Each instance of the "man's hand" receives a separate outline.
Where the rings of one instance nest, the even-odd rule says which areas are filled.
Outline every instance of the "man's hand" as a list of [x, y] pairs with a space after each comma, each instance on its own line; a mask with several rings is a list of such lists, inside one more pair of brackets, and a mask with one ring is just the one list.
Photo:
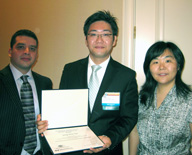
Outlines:
[[43, 133], [46, 129], [47, 131], [48, 125], [48, 121], [47, 120], [41, 121], [41, 115], [39, 115], [41, 114], [37, 115], [37, 121], [36, 122], [38, 130], [38, 133], [41, 134], [42, 138], [44, 136]]
[[112, 142], [111, 141], [109, 137], [105, 136], [99, 136], [99, 137], [104, 143], [103, 147], [102, 148], [98, 148], [94, 149], [95, 148], [90, 148], [90, 150], [85, 150], [82, 152], [92, 154], [93, 153], [97, 153], [102, 151], [110, 147]]

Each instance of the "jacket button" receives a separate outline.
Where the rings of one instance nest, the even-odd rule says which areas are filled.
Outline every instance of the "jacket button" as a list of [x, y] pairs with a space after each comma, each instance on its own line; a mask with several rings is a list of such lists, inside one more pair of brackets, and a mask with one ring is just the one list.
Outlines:
[[20, 145], [21, 146], [23, 147], [24, 143], [21, 142]]

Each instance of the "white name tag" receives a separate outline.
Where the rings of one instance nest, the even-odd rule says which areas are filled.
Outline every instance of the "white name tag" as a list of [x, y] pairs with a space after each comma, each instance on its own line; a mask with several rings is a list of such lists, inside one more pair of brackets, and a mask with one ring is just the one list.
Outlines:
[[119, 110], [120, 102], [120, 92], [105, 92], [105, 93], [102, 98], [102, 106], [103, 110]]

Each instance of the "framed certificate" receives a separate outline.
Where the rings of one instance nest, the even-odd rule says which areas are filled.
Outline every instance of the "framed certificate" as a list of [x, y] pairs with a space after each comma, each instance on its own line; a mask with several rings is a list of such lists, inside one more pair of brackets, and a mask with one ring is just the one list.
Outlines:
[[104, 143], [98, 138], [95, 134], [87, 125], [88, 119], [87, 121], [88, 113], [88, 89], [69, 89], [65, 90], [42, 90], [42, 120], [48, 120], [48, 129], [43, 133], [53, 153], [56, 154], [83, 150], [91, 148], [95, 148], [102, 147]]

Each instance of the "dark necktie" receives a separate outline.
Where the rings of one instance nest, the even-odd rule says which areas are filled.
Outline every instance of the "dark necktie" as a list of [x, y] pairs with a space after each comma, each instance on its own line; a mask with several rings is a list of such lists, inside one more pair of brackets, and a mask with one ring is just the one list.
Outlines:
[[92, 111], [94, 104], [99, 88], [99, 80], [97, 75], [97, 71], [102, 67], [98, 65], [94, 65], [90, 67], [92, 67], [92, 73], [90, 77], [89, 84], [89, 98], [90, 110], [92, 113]]
[[24, 150], [28, 152], [29, 154], [33, 154], [33, 153], [35, 149], [37, 144], [36, 139], [36, 132], [35, 115], [34, 106], [33, 95], [31, 86], [28, 81], [28, 79], [27, 81], [28, 75], [25, 75], [21, 76], [21, 78], [23, 81], [23, 83], [21, 87], [20, 93], [21, 97], [21, 101], [23, 109], [24, 116], [25, 122], [26, 133], [25, 137], [24, 146]]

